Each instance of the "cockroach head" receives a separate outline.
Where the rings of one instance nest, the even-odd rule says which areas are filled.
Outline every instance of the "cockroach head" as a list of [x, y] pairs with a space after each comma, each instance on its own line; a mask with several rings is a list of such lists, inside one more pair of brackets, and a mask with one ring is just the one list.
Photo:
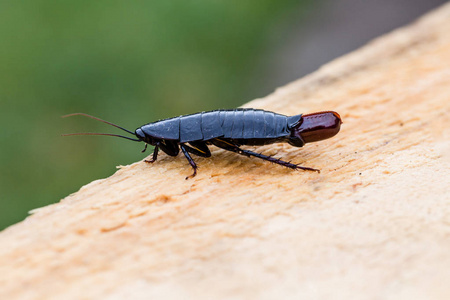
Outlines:
[[135, 131], [135, 135], [139, 140], [151, 145], [155, 145], [157, 141], [153, 138], [150, 136], [145, 134], [141, 128], [137, 128]]

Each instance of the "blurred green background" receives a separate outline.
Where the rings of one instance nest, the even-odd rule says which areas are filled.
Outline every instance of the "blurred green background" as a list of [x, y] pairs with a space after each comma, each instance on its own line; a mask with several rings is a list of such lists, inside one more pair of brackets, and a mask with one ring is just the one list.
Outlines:
[[86, 112], [114, 122], [132, 130], [145, 123], [162, 118], [218, 108], [234, 108], [254, 98], [263, 96], [268, 91], [257, 87], [259, 72], [270, 42], [277, 42], [277, 29], [284, 27], [287, 20], [299, 18], [309, 3], [305, 1], [281, 0], [215, 1], [200, 0], [144, 1], [79, 0], [75, 1], [24, 0], [20, 1], [0, 1], [0, 90], [1, 128], [0, 229], [24, 218], [29, 210], [56, 202], [93, 180], [106, 177], [114, 173], [117, 165], [130, 164], [145, 157], [140, 152], [142, 145], [108, 137], [61, 137], [60, 133], [79, 132], [120, 132], [104, 124], [80, 117], [61, 119], [61, 115], [76, 112]]
[[237, 107], [252, 99], [265, 96], [276, 88], [309, 73], [325, 62], [359, 47], [372, 38], [408, 23], [428, 10], [441, 4], [445, 0], [319, 0], [249, 0], [245, 1], [175, 0], [126, 1], [84, 0], [71, 1], [43, 0], [1, 0], [0, 5], [0, 173], [0, 229], [24, 219], [29, 210], [56, 202], [93, 180], [109, 176], [116, 171], [116, 166], [129, 164], [145, 158], [140, 152], [142, 145], [109, 137], [61, 137], [61, 133], [82, 132], [98, 132], [121, 133], [116, 129], [80, 116], [61, 120], [63, 114], [85, 112], [113, 122], [132, 130], [145, 123], [159, 119], [206, 110]]

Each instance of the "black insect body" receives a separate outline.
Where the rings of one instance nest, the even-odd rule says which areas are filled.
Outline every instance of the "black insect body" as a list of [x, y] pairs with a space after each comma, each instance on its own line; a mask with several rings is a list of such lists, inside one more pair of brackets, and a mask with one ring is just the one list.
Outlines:
[[186, 178], [193, 177], [197, 174], [197, 166], [190, 154], [210, 158], [211, 153], [207, 145], [214, 145], [220, 148], [246, 156], [253, 156], [265, 160], [293, 169], [299, 169], [319, 172], [319, 170], [302, 166], [240, 148], [243, 145], [263, 145], [275, 143], [286, 142], [296, 147], [301, 147], [306, 143], [327, 139], [338, 133], [342, 122], [340, 116], [336, 112], [328, 111], [304, 115], [286, 116], [267, 111], [256, 109], [235, 109], [233, 110], [219, 110], [175, 117], [154, 122], [141, 126], [133, 132], [114, 124], [89, 115], [78, 113], [66, 116], [79, 115], [86, 116], [114, 126], [134, 135], [138, 139], [112, 134], [84, 133], [68, 134], [69, 135], [105, 135], [116, 136], [140, 142], [142, 141], [146, 143], [145, 151], [148, 144], [155, 146], [152, 159], [145, 162], [152, 163], [157, 160], [159, 149], [171, 156], [177, 156], [181, 150], [194, 170], [194, 173]]

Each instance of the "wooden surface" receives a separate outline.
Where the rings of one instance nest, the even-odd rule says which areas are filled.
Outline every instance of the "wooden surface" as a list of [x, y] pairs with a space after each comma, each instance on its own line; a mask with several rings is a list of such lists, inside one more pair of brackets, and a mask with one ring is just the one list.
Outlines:
[[247, 103], [246, 107], [263, 108], [290, 115], [325, 110], [337, 110], [345, 121], [340, 132], [335, 138], [301, 148], [281, 145], [258, 147], [258, 151], [320, 169], [321, 173], [291, 171], [259, 160], [246, 158], [214, 148], [212, 159], [195, 158], [200, 167], [198, 176], [190, 180], [183, 179], [192, 172], [184, 157], [172, 158], [162, 154], [156, 164], [148, 165], [141, 161], [125, 167], [109, 178], [92, 182], [56, 204], [38, 209], [26, 220], [3, 231], [0, 235], [0, 299], [450, 299], [450, 3], [407, 27], [373, 41], [363, 48], [332, 62], [313, 74], [279, 89], [273, 95]]

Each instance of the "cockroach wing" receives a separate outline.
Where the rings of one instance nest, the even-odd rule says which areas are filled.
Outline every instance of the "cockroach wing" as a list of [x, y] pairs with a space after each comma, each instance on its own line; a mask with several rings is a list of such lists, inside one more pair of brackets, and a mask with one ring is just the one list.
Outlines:
[[244, 110], [244, 119], [243, 138], [246, 139], [251, 139], [255, 137], [255, 129], [254, 125], [255, 115], [255, 110], [251, 109], [247, 110]]
[[215, 138], [220, 137], [222, 137], [224, 134], [221, 124], [221, 119], [223, 120], [220, 115], [221, 115], [219, 111], [213, 111], [209, 112], [205, 112], [201, 113], [202, 120], [201, 127], [202, 127], [203, 139], [205, 141]]
[[222, 120], [222, 115], [224, 119], [223, 120], [222, 127], [224, 135], [224, 138], [231, 138], [235, 112], [234, 110], [232, 111], [222, 111], [220, 112], [221, 118]]
[[264, 114], [264, 125], [265, 123], [264, 129], [264, 133], [263, 137], [266, 138], [274, 138], [276, 137], [275, 130], [274, 122], [275, 118], [275, 114], [272, 112], [265, 111]]
[[241, 139], [243, 138], [244, 122], [244, 110], [242, 109], [237, 109], [234, 114], [234, 115], [231, 138], [234, 139]]
[[275, 133], [276, 137], [279, 137], [289, 135], [290, 133], [287, 126], [287, 117], [283, 115], [275, 114], [274, 124], [275, 128]]
[[287, 117], [287, 125], [289, 129], [290, 129], [298, 125], [300, 122], [302, 115], [303, 114], [298, 114], [300, 115], [291, 116]]
[[158, 139], [173, 140], [179, 140], [180, 134], [180, 117], [174, 117], [176, 118], [166, 119], [147, 124], [141, 127], [142, 131], [147, 135], [151, 136]]
[[200, 113], [190, 115], [182, 116], [180, 118], [180, 143], [183, 143], [193, 141], [203, 140], [202, 125], [202, 117]]
[[255, 110], [254, 113], [253, 125], [254, 129], [254, 138], [259, 138], [257, 139], [265, 138], [265, 123], [264, 118], [265, 112], [262, 110]]

